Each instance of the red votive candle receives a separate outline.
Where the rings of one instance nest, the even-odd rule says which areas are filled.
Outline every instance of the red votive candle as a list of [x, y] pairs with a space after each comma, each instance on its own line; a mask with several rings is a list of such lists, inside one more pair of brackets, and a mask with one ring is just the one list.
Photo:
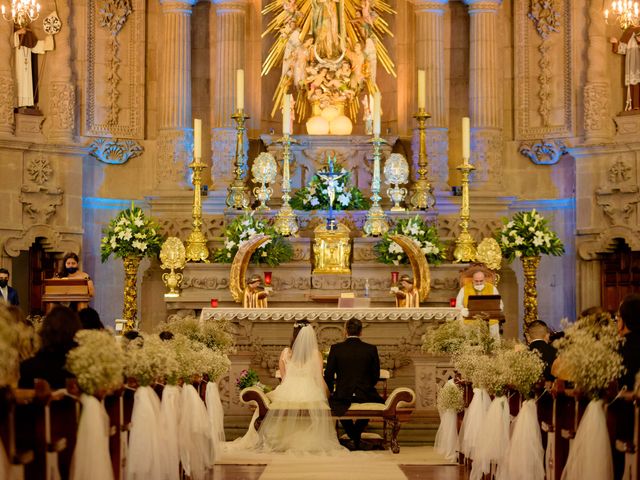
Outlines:
[[400, 273], [396, 271], [392, 271], [391, 274], [391, 280], [394, 285], [398, 283], [399, 274]]
[[265, 271], [264, 274], [264, 281], [266, 285], [270, 285], [272, 280], [272, 272], [268, 271]]
[[456, 307], [456, 298], [450, 298], [450, 307]]
[[214, 308], [218, 307], [218, 299], [214, 298], [213, 297], [210, 301], [210, 305], [213, 309]]

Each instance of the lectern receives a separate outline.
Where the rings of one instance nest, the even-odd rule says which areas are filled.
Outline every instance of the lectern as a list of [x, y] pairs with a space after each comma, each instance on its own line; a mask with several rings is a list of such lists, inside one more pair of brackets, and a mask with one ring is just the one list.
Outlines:
[[44, 280], [44, 290], [42, 300], [44, 305], [45, 313], [49, 312], [55, 304], [69, 303], [73, 302], [77, 304], [78, 310], [87, 306], [91, 298], [89, 292], [88, 279], [61, 279], [56, 278]]

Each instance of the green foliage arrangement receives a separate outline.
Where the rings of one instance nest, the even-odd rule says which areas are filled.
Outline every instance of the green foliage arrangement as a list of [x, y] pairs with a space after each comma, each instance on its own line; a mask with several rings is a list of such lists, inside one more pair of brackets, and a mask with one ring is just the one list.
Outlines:
[[503, 219], [504, 226], [497, 232], [496, 237], [503, 255], [511, 261], [516, 257], [528, 257], [545, 255], [561, 256], [564, 252], [564, 246], [557, 234], [550, 229], [546, 220], [534, 209], [530, 212], [517, 212], [511, 220]]
[[103, 237], [101, 241], [101, 259], [104, 263], [112, 254], [120, 258], [132, 256], [141, 257], [150, 257], [158, 255], [162, 244], [162, 240], [157, 223], [151, 219], [146, 217], [143, 211], [132, 204], [131, 208], [122, 211], [112, 220], [103, 232]]
[[[369, 208], [370, 203], [363, 195], [357, 186], [350, 187], [350, 173], [343, 167], [339, 164], [335, 164], [334, 172], [344, 175], [337, 180], [337, 185], [335, 191], [335, 200], [333, 206], [333, 210], [365, 210]], [[307, 186], [296, 191], [290, 202], [292, 208], [299, 210], [329, 210], [329, 198], [325, 182], [316, 173], [312, 178]], [[318, 172], [325, 174], [329, 172], [329, 166], [324, 166]]]
[[436, 227], [426, 223], [420, 216], [416, 215], [415, 217], [404, 219], [400, 219], [382, 238], [374, 247], [377, 259], [381, 263], [397, 265], [410, 263], [401, 246], [389, 238], [390, 235], [399, 234], [405, 235], [412, 238], [426, 257], [430, 264], [439, 265], [446, 257], [446, 250], [443, 244], [438, 237]]
[[270, 235], [272, 238], [260, 246], [254, 253], [251, 258], [251, 262], [256, 264], [261, 263], [271, 266], [277, 266], [282, 263], [290, 261], [293, 257], [293, 248], [287, 240], [276, 232], [274, 228], [267, 221], [257, 218], [252, 214], [246, 214], [237, 217], [224, 229], [223, 236], [225, 242], [223, 247], [215, 250], [212, 256], [213, 262], [218, 263], [231, 263], [241, 245], [256, 235], [261, 234]]

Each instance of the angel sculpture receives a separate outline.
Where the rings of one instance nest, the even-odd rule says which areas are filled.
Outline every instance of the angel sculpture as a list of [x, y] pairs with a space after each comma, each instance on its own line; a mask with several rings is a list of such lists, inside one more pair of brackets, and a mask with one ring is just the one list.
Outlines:
[[286, 43], [282, 66], [282, 77], [291, 78], [294, 74], [295, 63], [297, 59], [297, 51], [301, 44], [300, 39], [300, 30], [297, 28], [291, 32]]
[[375, 44], [373, 39], [370, 37], [368, 37], [365, 42], [364, 55], [366, 62], [368, 66], [368, 75], [370, 79], [372, 84], [376, 84], [377, 57]]
[[293, 67], [293, 81], [296, 86], [302, 86], [304, 83], [307, 76], [306, 74], [306, 70], [311, 51], [311, 47], [313, 40], [312, 38], [308, 38], [304, 43], [299, 44], [295, 52], [295, 63]]
[[350, 84], [351, 88], [354, 89], [358, 86], [361, 85], [364, 80], [363, 67], [365, 59], [361, 44], [358, 42], [356, 42], [353, 49], [347, 52], [347, 56], [351, 64], [352, 74]]

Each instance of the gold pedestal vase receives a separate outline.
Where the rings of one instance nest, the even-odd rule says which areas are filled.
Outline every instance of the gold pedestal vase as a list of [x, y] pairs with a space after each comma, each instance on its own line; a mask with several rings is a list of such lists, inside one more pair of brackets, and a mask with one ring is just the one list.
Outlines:
[[540, 256], [534, 256], [526, 257], [521, 257], [525, 279], [524, 288], [524, 322], [525, 326], [538, 319], [538, 312], [537, 291], [536, 282], [537, 272], [540, 262]]
[[123, 259], [125, 276], [124, 293], [123, 319], [126, 321], [123, 333], [137, 328], [137, 273], [142, 258], [138, 256], [128, 256]]

